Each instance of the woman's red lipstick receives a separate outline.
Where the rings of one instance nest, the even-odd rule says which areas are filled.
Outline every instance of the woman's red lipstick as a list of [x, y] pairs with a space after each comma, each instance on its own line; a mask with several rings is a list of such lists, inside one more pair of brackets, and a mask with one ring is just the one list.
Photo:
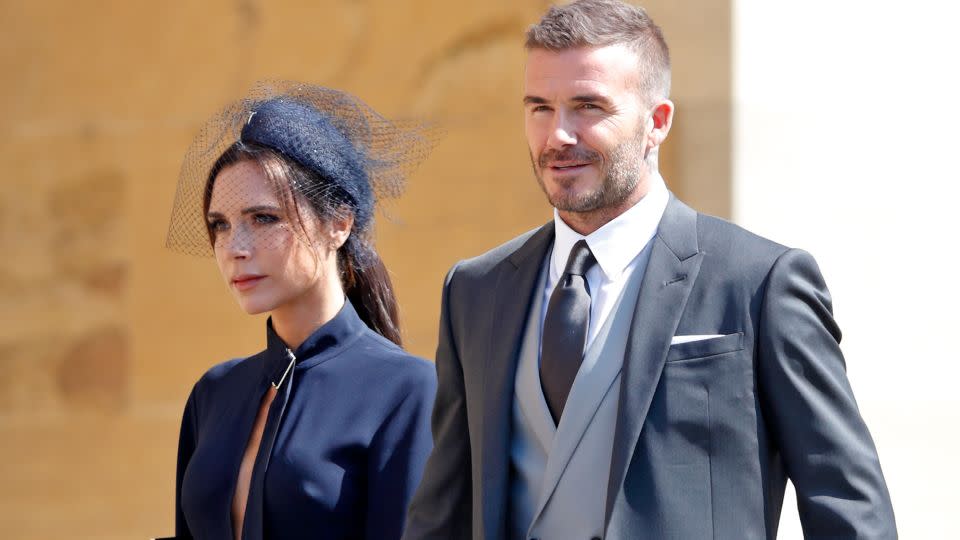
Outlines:
[[239, 291], [246, 291], [252, 289], [262, 281], [267, 276], [248, 274], [243, 274], [233, 278], [230, 283]]

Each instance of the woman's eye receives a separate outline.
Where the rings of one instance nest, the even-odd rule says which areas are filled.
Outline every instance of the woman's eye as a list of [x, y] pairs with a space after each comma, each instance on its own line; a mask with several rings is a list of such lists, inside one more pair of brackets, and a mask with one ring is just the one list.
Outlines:
[[225, 220], [216, 220], [208, 222], [208, 226], [209, 230], [215, 233], [226, 231], [229, 227]]
[[259, 213], [254, 215], [254, 221], [258, 224], [271, 224], [280, 221], [278, 217], [270, 214]]

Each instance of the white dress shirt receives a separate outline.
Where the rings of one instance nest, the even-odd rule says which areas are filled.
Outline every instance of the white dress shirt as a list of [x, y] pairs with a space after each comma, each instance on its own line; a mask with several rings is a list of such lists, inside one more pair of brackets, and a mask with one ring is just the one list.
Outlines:
[[550, 297], [564, 270], [571, 250], [576, 242], [585, 239], [598, 264], [593, 266], [586, 275], [591, 297], [591, 310], [585, 350], [589, 348], [622, 292], [626, 283], [637, 269], [640, 253], [655, 234], [669, 199], [669, 193], [661, 176], [654, 172], [649, 192], [630, 209], [587, 236], [581, 235], [569, 227], [560, 216], [558, 211], [554, 210], [555, 236], [549, 269], [544, 290], [543, 307], [540, 320], [540, 332], [541, 336], [545, 317]]

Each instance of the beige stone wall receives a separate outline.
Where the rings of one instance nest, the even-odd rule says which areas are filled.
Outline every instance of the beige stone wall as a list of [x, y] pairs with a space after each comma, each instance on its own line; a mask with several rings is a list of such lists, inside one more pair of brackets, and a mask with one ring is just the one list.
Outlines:
[[[388, 209], [391, 219], [380, 219], [379, 248], [392, 271], [402, 304], [409, 350], [432, 357], [441, 281], [448, 266], [547, 220], [550, 214], [529, 171], [521, 121], [522, 31], [547, 5], [541, 1], [332, 1], [84, 2], [0, 1], [0, 68], [4, 77], [0, 106], [0, 161], [5, 167], [0, 192], [0, 366], [0, 535], [4, 538], [141, 538], [172, 533], [174, 459], [182, 404], [193, 382], [211, 363], [257, 351], [263, 344], [263, 318], [243, 316], [230, 298], [211, 261], [172, 254], [161, 247], [181, 156], [198, 126], [211, 112], [261, 78], [299, 79], [354, 91], [388, 116], [420, 115], [440, 121], [447, 133], [429, 162], [412, 178], [406, 196]], [[703, 208], [722, 215], [729, 210], [729, 6], [724, 2], [648, 2], [673, 45], [678, 120], [664, 157], [665, 174], [673, 190]]]

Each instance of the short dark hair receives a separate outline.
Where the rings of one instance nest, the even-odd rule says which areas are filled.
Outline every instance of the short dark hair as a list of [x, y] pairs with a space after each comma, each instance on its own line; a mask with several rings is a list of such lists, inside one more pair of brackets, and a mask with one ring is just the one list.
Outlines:
[[640, 56], [640, 90], [648, 97], [668, 97], [670, 90], [670, 64], [669, 51], [661, 30], [647, 14], [644, 9], [618, 0], [578, 0], [563, 6], [552, 6], [537, 24], [531, 26], [526, 33], [526, 48], [559, 51], [582, 47], [600, 47], [618, 44], [625, 44]]

